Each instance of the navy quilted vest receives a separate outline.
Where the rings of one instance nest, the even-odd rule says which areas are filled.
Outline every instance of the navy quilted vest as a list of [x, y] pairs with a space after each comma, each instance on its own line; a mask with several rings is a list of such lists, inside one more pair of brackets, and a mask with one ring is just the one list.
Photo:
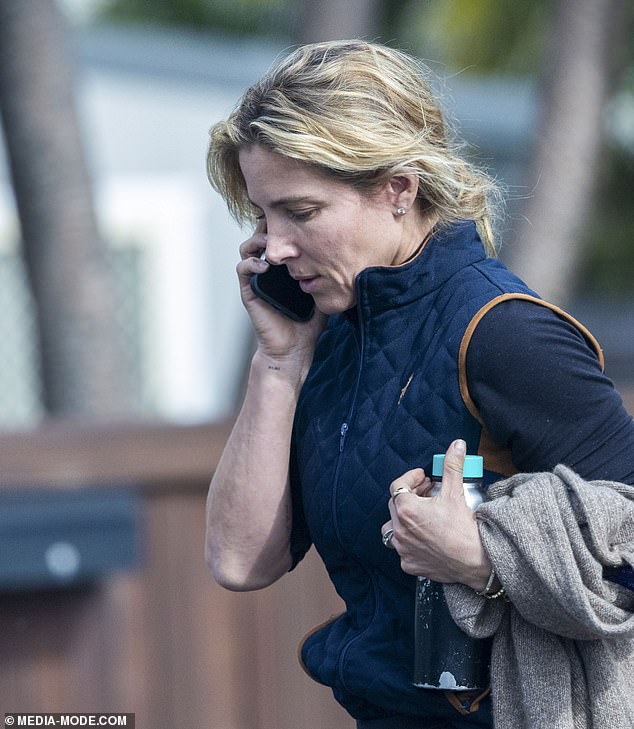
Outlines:
[[[388, 484], [409, 469], [420, 466], [430, 473], [433, 453], [443, 453], [454, 438], [465, 438], [469, 453], [478, 453], [482, 427], [463, 402], [459, 385], [458, 359], [460, 344], [468, 324], [481, 307], [502, 293], [534, 294], [496, 259], [487, 258], [473, 222], [461, 222], [436, 234], [414, 259], [400, 266], [367, 268], [357, 278], [357, 310], [333, 317], [318, 344], [315, 358], [300, 397], [295, 420], [295, 444], [303, 509], [310, 535], [348, 611], [307, 637], [300, 652], [305, 669], [315, 680], [332, 687], [336, 697], [356, 719], [401, 714], [456, 718], [457, 714], [442, 693], [412, 687], [415, 578], [402, 572], [397, 553], [382, 546], [380, 528], [388, 518]], [[472, 721], [490, 721], [490, 708], [485, 702]], [[490, 483], [501, 475], [487, 470], [485, 480]]]

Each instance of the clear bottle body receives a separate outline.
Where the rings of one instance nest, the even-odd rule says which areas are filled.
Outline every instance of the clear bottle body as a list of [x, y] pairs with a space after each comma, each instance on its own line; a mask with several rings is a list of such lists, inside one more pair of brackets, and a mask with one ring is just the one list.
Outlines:
[[[468, 637], [453, 621], [444, 597], [443, 584], [418, 576], [416, 588], [415, 609], [415, 659], [413, 684], [421, 688], [463, 691], [486, 688], [489, 684], [491, 640], [475, 640]], [[474, 511], [484, 498], [481, 479], [470, 478], [463, 481], [465, 500]], [[434, 477], [432, 495], [442, 486], [440, 478]]]

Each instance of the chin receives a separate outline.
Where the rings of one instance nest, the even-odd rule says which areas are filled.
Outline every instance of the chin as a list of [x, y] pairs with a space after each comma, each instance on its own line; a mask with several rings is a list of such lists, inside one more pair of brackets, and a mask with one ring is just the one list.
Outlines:
[[351, 298], [350, 300], [335, 299], [323, 298], [315, 295], [315, 306], [318, 311], [325, 315], [330, 316], [342, 313], [353, 307], [355, 304], [355, 300]]

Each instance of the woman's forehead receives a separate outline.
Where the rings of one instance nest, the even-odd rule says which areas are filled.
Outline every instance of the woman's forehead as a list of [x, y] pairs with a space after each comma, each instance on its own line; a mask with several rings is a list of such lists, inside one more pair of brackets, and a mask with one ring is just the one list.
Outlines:
[[330, 195], [340, 195], [347, 186], [343, 183], [332, 179], [308, 164], [274, 152], [261, 145], [250, 145], [240, 149], [239, 154], [240, 165], [251, 201], [258, 206], [264, 205], [275, 207]]

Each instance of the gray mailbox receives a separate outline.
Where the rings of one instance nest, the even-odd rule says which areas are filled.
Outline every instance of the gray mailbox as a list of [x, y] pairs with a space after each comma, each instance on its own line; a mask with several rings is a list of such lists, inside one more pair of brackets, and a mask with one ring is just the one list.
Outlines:
[[24, 488], [0, 491], [0, 591], [31, 590], [73, 586], [94, 581], [115, 570], [132, 568], [138, 564], [140, 557], [140, 497], [132, 487], [88, 487], [69, 489]]

